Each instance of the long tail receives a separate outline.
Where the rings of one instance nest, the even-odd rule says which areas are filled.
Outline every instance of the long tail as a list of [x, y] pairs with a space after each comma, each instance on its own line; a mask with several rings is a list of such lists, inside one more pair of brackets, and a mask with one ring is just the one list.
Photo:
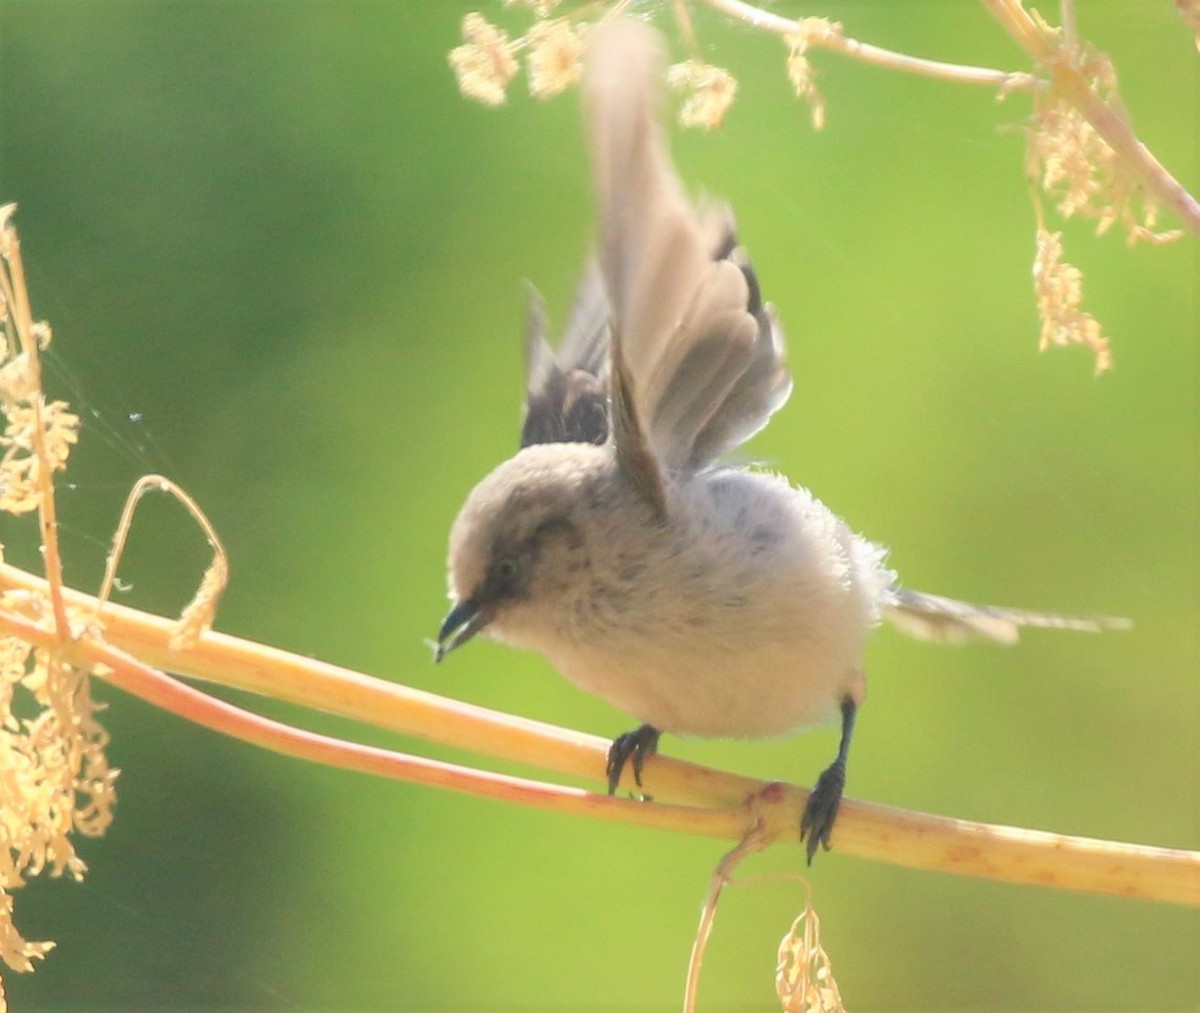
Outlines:
[[1088, 632], [1100, 632], [1105, 629], [1128, 629], [1131, 625], [1130, 620], [1108, 617], [1071, 617], [992, 606], [970, 604], [941, 596], [895, 587], [885, 616], [902, 631], [917, 638], [951, 643], [961, 642], [975, 635], [1006, 644], [1015, 643], [1019, 637], [1019, 627], [1026, 626]]

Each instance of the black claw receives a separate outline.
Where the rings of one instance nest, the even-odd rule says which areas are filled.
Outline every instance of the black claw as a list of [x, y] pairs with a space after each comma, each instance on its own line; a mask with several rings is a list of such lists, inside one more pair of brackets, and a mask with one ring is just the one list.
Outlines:
[[845, 763], [838, 759], [822, 773], [810, 794], [801, 822], [800, 837], [802, 842], [806, 840], [807, 863], [811, 865], [819, 845], [828, 851], [831, 846], [831, 836], [843, 795], [846, 777]]
[[621, 735], [613, 741], [608, 753], [606, 771], [609, 795], [614, 794], [619, 784], [626, 762], [632, 757], [633, 763], [634, 779], [638, 787], [642, 787], [641, 775], [646, 760], [657, 752], [660, 731], [649, 725], [644, 725], [635, 730]]
[[811, 792], [801, 820], [800, 841], [806, 843], [807, 861], [810, 867], [819, 845], [828, 851], [831, 847], [831, 836], [843, 796], [846, 778], [846, 763], [858, 706], [848, 695], [841, 703], [842, 721], [842, 735], [836, 759], [819, 777]]

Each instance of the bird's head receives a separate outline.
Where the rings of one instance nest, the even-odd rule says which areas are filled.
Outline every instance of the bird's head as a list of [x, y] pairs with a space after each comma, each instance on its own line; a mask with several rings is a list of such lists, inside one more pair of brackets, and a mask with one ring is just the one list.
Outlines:
[[546, 444], [527, 447], [483, 479], [469, 495], [451, 530], [448, 563], [451, 608], [438, 634], [436, 660], [487, 628], [490, 636], [533, 647], [550, 632], [578, 589], [585, 588], [591, 563], [588, 517], [602, 504], [603, 475], [610, 458], [603, 447], [581, 444]]

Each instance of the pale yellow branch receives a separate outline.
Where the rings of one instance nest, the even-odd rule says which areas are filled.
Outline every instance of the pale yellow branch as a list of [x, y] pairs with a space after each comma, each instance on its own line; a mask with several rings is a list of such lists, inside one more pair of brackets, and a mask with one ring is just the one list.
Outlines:
[[988, 85], [1006, 92], [1016, 89], [1032, 87], [1037, 83], [1032, 75], [930, 60], [893, 51], [848, 37], [839, 31], [817, 32], [806, 30], [803, 22], [774, 14], [741, 0], [699, 0], [714, 10], [743, 22], [755, 28], [788, 37], [803, 31], [810, 46], [824, 48], [863, 62], [921, 76], [963, 83]]
[[[602, 781], [607, 741], [525, 719], [504, 715], [221, 634], [205, 633], [193, 648], [175, 652], [168, 647], [173, 621], [109, 604], [104, 611], [106, 644], [87, 636], [73, 646], [74, 661], [93, 660], [119, 671], [133, 671], [128, 664], [159, 668], [331, 712], [383, 728], [573, 776]], [[1095, 840], [951, 819], [847, 799], [840, 812], [835, 842], [837, 852], [909, 867], [1038, 885], [1200, 906], [1200, 853]], [[761, 816], [767, 837], [793, 840], [807, 792], [797, 787], [762, 782], [658, 756], [649, 761], [642, 779], [656, 803], [632, 804], [572, 789], [541, 785], [542, 791], [575, 793], [576, 802], [554, 801], [551, 805], [581, 814], [737, 839]], [[0, 590], [42, 596], [47, 590], [43, 580], [9, 565], [0, 565]], [[27, 618], [0, 612], [0, 630], [33, 639], [52, 637], [48, 631], [35, 632]], [[94, 609], [96, 599], [70, 590], [64, 592], [69, 604]]]
[[[632, 800], [471, 768], [318, 734], [263, 717], [202, 692], [142, 662], [119, 649], [94, 638], [82, 638], [68, 652], [73, 665], [101, 666], [104, 680], [161, 709], [212, 730], [280, 754], [338, 768], [556, 811], [724, 839], [742, 832], [747, 816], [735, 809], [719, 809], [660, 804], [648, 807]], [[46, 648], [57, 642], [51, 630], [0, 609], [0, 630]]]

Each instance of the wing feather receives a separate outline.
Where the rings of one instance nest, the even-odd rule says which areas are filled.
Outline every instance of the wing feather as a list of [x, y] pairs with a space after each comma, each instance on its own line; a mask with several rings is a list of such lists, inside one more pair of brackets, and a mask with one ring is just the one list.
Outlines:
[[598, 270], [590, 264], [577, 290], [574, 308], [556, 356], [547, 343], [544, 304], [536, 290], [528, 285], [526, 396], [520, 446], [556, 442], [604, 443], [609, 435], [607, 392], [608, 323], [609, 309]]
[[[671, 164], [659, 118], [664, 57], [661, 35], [640, 21], [620, 20], [595, 28], [589, 45], [584, 91], [600, 225], [599, 267], [610, 307], [612, 355], [623, 359], [625, 370], [611, 370], [610, 389], [614, 418], [618, 399], [631, 406], [627, 421], [637, 429], [613, 427], [615, 439], [634, 438], [650, 449], [650, 455], [627, 455], [639, 467], [664, 471], [699, 470], [761, 428], [790, 393], [782, 335], [771, 309], [762, 303], [757, 280], [737, 242], [731, 214], [719, 206], [697, 210], [687, 198]], [[637, 474], [636, 483], [662, 486], [662, 478]]]

